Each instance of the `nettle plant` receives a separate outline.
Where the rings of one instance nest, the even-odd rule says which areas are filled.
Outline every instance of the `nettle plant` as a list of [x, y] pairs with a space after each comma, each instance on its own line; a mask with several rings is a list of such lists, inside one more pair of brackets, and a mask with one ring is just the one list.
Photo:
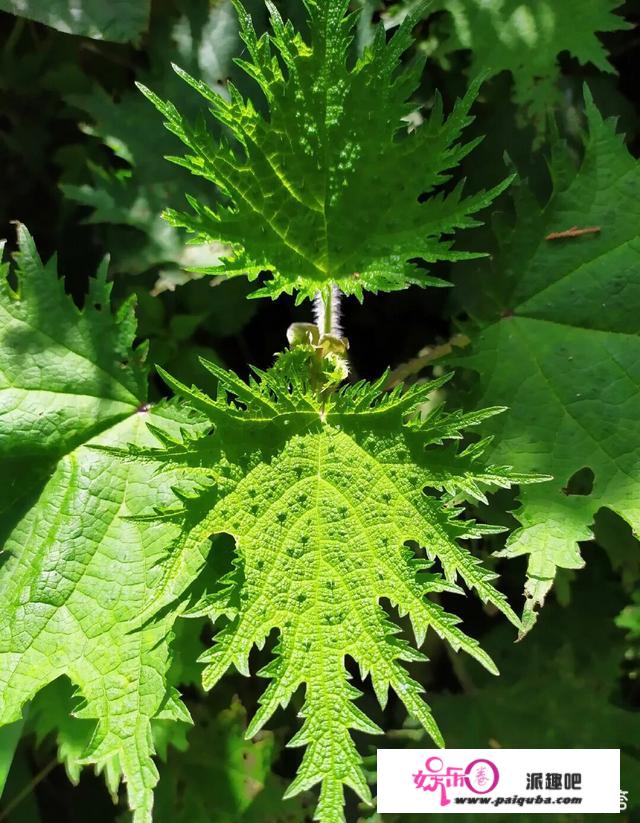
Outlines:
[[[543, 479], [482, 461], [487, 442], [463, 435], [504, 408], [465, 413], [429, 404], [433, 394], [449, 377], [386, 391], [387, 374], [373, 383], [348, 381], [348, 343], [339, 325], [340, 296], [444, 284], [426, 273], [425, 264], [474, 256], [453, 248], [453, 232], [478, 225], [476, 217], [509, 183], [472, 195], [444, 184], [476, 142], [460, 142], [479, 85], [475, 82], [446, 119], [439, 100], [421, 123], [410, 117], [423, 62], [401, 62], [411, 43], [415, 17], [408, 16], [388, 40], [381, 27], [360, 57], [351, 57], [356, 17], [347, 13], [348, 1], [306, 0], [310, 36], [304, 37], [271, 6], [271, 34], [257, 37], [244, 7], [236, 5], [248, 57], [239, 62], [262, 92], [254, 103], [229, 85], [226, 98], [176, 69], [206, 100], [225, 137], [213, 138], [204, 119], [189, 124], [174, 105], [143, 89], [189, 152], [175, 161], [215, 185], [221, 203], [215, 210], [189, 197], [190, 213], [167, 212], [167, 220], [192, 232], [196, 242], [222, 241], [234, 254], [210, 273], [263, 279], [254, 295], [314, 300], [316, 323], [293, 324], [288, 345], [268, 371], [255, 370], [248, 382], [212, 363], [202, 363], [219, 381], [215, 398], [161, 373], [179, 400], [148, 406], [143, 347], [133, 348], [135, 321], [131, 304], [111, 315], [106, 270], [102, 269], [81, 312], [65, 294], [53, 261], [44, 267], [23, 228], [15, 280], [6, 279], [0, 300], [6, 348], [21, 341], [21, 357], [4, 350], [7, 413], [1, 418], [0, 447], [10, 467], [28, 470], [28, 491], [10, 480], [6, 506], [24, 506], [24, 518], [7, 538], [0, 623], [0, 721], [19, 722], [26, 703], [46, 700], [48, 684], [65, 674], [78, 690], [71, 717], [61, 717], [57, 730], [61, 754], [73, 779], [85, 763], [103, 770], [113, 792], [123, 776], [136, 822], [150, 821], [157, 773], [153, 760], [155, 731], [191, 721], [178, 692], [172, 660], [180, 651], [179, 618], [210, 618], [214, 642], [201, 658], [203, 686], [210, 690], [232, 667], [249, 676], [251, 652], [276, 632], [271, 663], [257, 673], [267, 683], [246, 735], [253, 736], [303, 687], [302, 722], [288, 744], [305, 748], [289, 797], [320, 784], [316, 820], [342, 821], [345, 785], [371, 803], [371, 794], [351, 732], [383, 733], [358, 706], [359, 691], [351, 684], [346, 659], [353, 659], [384, 708], [391, 688], [439, 746], [445, 742], [418, 683], [404, 664], [427, 660], [420, 649], [429, 630], [497, 674], [491, 659], [438, 601], [439, 593], [473, 591], [520, 629], [520, 621], [467, 541], [501, 530], [463, 517], [465, 499], [485, 501], [485, 490]], [[216, 535], [231, 535], [236, 549], [221, 577], [207, 561], [211, 552], [229, 551]], [[416, 642], [401, 638], [397, 617], [409, 617]]]

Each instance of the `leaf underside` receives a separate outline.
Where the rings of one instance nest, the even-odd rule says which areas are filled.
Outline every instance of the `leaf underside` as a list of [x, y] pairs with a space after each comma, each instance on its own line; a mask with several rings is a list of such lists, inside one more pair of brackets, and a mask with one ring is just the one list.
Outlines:
[[176, 439], [160, 434], [160, 449], [131, 449], [125, 458], [159, 465], [159, 471], [181, 472], [190, 489], [176, 488], [177, 504], [149, 517], [178, 524], [182, 533], [169, 552], [165, 574], [170, 593], [157, 599], [152, 609], [162, 611], [190, 580], [185, 570], [210, 536], [223, 532], [235, 537], [236, 553], [231, 570], [221, 581], [204, 579], [206, 593], [189, 604], [188, 615], [207, 615], [219, 626], [213, 647], [203, 655], [205, 688], [211, 688], [231, 666], [248, 675], [251, 648], [262, 647], [273, 630], [278, 632], [272, 662], [258, 674], [269, 680], [247, 734], [254, 735], [302, 684], [305, 689], [302, 726], [289, 745], [307, 747], [297, 776], [287, 792], [289, 797], [321, 782], [318, 820], [341, 821], [344, 784], [370, 802], [370, 795], [350, 730], [380, 734], [380, 729], [355, 705], [360, 693], [349, 681], [344, 658], [351, 657], [368, 677], [382, 707], [390, 687], [440, 746], [443, 739], [422, 695], [423, 690], [402, 664], [426, 658], [398, 634], [400, 630], [380, 604], [386, 598], [399, 615], [409, 615], [418, 647], [429, 629], [495, 673], [493, 662], [458, 626], [459, 620], [428, 596], [446, 591], [462, 593], [461, 582], [499, 610], [518, 628], [519, 620], [492, 581], [494, 577], [460, 541], [496, 531], [461, 517], [456, 498], [484, 498], [484, 488], [529, 482], [537, 478], [513, 474], [508, 467], [486, 467], [480, 459], [483, 443], [460, 450], [456, 443], [463, 428], [476, 424], [497, 409], [467, 416], [436, 411], [422, 419], [418, 409], [439, 382], [383, 394], [382, 383], [350, 385], [322, 403], [307, 382], [309, 354], [302, 348], [281, 356], [274, 368], [246, 382], [212, 364], [205, 363], [221, 383], [216, 400], [165, 376], [168, 383], [211, 422], [211, 430], [205, 437]]

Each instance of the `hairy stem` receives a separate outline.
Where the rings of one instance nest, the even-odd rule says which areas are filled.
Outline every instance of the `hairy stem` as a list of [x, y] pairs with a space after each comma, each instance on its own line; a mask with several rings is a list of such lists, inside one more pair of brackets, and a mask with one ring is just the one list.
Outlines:
[[321, 335], [330, 335], [341, 336], [340, 317], [340, 303], [341, 295], [339, 289], [334, 284], [316, 293], [314, 301], [314, 312], [317, 325]]

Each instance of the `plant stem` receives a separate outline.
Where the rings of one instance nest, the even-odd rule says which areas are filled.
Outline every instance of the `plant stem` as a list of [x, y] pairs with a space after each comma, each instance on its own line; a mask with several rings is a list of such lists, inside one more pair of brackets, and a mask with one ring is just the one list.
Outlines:
[[314, 312], [317, 324], [321, 335], [329, 335], [340, 336], [341, 332], [340, 323], [340, 301], [341, 295], [339, 289], [334, 284], [316, 293], [314, 301]]
[[456, 334], [446, 343], [434, 346], [428, 346], [421, 351], [418, 356], [407, 362], [402, 364], [392, 371], [384, 387], [386, 390], [390, 389], [403, 382], [409, 377], [419, 374], [423, 369], [431, 363], [451, 353], [454, 348], [462, 348], [470, 344], [470, 340], [466, 335], [460, 334]]
[[24, 801], [58, 764], [57, 760], [54, 758], [46, 764], [18, 794], [12, 798], [0, 813], [0, 821], [5, 821], [14, 810], [18, 806]]

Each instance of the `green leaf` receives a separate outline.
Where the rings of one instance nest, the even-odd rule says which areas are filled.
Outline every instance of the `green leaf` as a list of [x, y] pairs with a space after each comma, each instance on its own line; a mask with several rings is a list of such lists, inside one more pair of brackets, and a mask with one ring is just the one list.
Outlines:
[[[503, 556], [529, 555], [525, 624], [530, 626], [554, 579], [557, 568], [576, 569], [584, 566], [577, 542], [590, 539], [593, 517], [601, 507], [608, 507], [628, 522], [637, 535], [640, 529], [640, 436], [640, 341], [636, 306], [640, 298], [640, 245], [638, 199], [640, 168], [625, 148], [612, 123], [603, 121], [587, 92], [586, 100], [589, 131], [582, 164], [576, 173], [564, 148], [557, 145], [551, 165], [555, 189], [548, 203], [542, 209], [524, 185], [518, 188], [516, 227], [499, 232], [501, 248], [489, 272], [482, 273], [492, 284], [479, 331], [468, 354], [452, 360], [478, 372], [478, 404], [509, 404], [511, 412], [483, 429], [497, 435], [491, 449], [492, 459], [503, 460], [524, 471], [539, 470], [554, 475], [554, 483], [522, 491], [522, 507], [515, 513], [523, 527], [510, 538]], [[563, 239], [544, 239], [573, 228], [595, 230], [585, 235]], [[579, 488], [571, 478], [587, 469], [587, 487]]]
[[[231, 666], [247, 675], [252, 647], [262, 647], [273, 628], [279, 633], [273, 659], [259, 674], [270, 680], [247, 732], [251, 737], [304, 685], [303, 724], [289, 745], [307, 747], [289, 797], [321, 783], [318, 820], [342, 821], [343, 785], [348, 785], [367, 802], [371, 799], [350, 730], [378, 734], [381, 730], [354, 703], [361, 693], [350, 684], [344, 657], [350, 656], [370, 680], [380, 704], [384, 707], [390, 687], [440, 746], [443, 738], [422, 695], [423, 689], [402, 664], [425, 659], [400, 633], [380, 604], [385, 599], [411, 621], [418, 647], [429, 629], [495, 673], [493, 661], [458, 626], [459, 620], [427, 596], [443, 591], [462, 592], [458, 580], [520, 626], [505, 597], [492, 585], [494, 577], [460, 541], [495, 531], [459, 517], [461, 510], [453, 501], [466, 497], [484, 499], [484, 489], [537, 480], [502, 467], [487, 467], [481, 462], [482, 443], [463, 449], [439, 444], [461, 438], [461, 430], [500, 410], [467, 416], [438, 410], [422, 419], [417, 411], [441, 381], [383, 394], [385, 376], [375, 384], [359, 383], [331, 395], [311, 384], [313, 350], [303, 345], [281, 356], [271, 371], [259, 372], [247, 383], [211, 363], [204, 364], [219, 380], [220, 390], [216, 400], [165, 375], [167, 382], [210, 420], [213, 431], [202, 438], [171, 439], [161, 435], [162, 448], [133, 450], [123, 456], [182, 473], [188, 488], [176, 488], [177, 502], [160, 517], [181, 525], [181, 535], [172, 548], [164, 579], [171, 592], [157, 597], [152, 608], [162, 613], [189, 577], [188, 568], [208, 537], [221, 532], [235, 537], [237, 552], [231, 571], [220, 580], [204, 578], [208, 592], [191, 604], [188, 614], [222, 621], [212, 649], [203, 656], [205, 688], [211, 688]], [[445, 575], [432, 568], [437, 558]]]
[[143, 367], [145, 348], [132, 349], [136, 326], [132, 302], [126, 302], [114, 316], [110, 309], [111, 286], [107, 281], [107, 261], [100, 267], [97, 278], [92, 279], [83, 311], [79, 310], [65, 292], [64, 283], [58, 276], [55, 257], [44, 265], [26, 228], [20, 225], [18, 232], [20, 250], [16, 259], [17, 289], [13, 289], [8, 279], [9, 267], [5, 264], [0, 271], [0, 457], [34, 459], [60, 456], [101, 430], [130, 415], [146, 398], [146, 373]]
[[[138, 274], [157, 266], [161, 267], [158, 280], [159, 289], [172, 288], [190, 279], [184, 268], [217, 265], [223, 248], [215, 244], [185, 246], [181, 234], [160, 217], [167, 204], [180, 198], [191, 182], [188, 172], [163, 161], [163, 155], [175, 153], [178, 141], [158, 128], [152, 111], [132, 85], [116, 98], [96, 83], [89, 94], [69, 94], [66, 99], [90, 120], [82, 129], [99, 140], [113, 152], [119, 161], [116, 169], [89, 164], [90, 182], [61, 185], [65, 195], [92, 209], [88, 222], [107, 225], [107, 246], [114, 250], [114, 268], [119, 272]], [[183, 95], [184, 87], [170, 67], [170, 60], [178, 61], [220, 90], [232, 67], [232, 58], [238, 53], [240, 45], [237, 21], [230, 2], [211, 4], [207, 0], [179, 4], [185, 11], [177, 20], [167, 15], [154, 15], [147, 48], [149, 67], [138, 73], [138, 80], [154, 85], [163, 95], [180, 96], [187, 111], [195, 115], [198, 110], [198, 95]], [[194, 189], [198, 196], [206, 198], [207, 188], [204, 184]], [[154, 133], [153, 150], [149, 147], [149, 133]]]
[[92, 283], [85, 307], [81, 312], [66, 295], [53, 263], [43, 268], [27, 231], [21, 228], [16, 293], [5, 280], [0, 301], [3, 318], [0, 335], [3, 412], [0, 422], [3, 470], [10, 479], [9, 492], [3, 502], [3, 560], [0, 579], [0, 725], [19, 723], [25, 706], [39, 691], [64, 675], [78, 692], [72, 717], [58, 727], [61, 757], [76, 780], [80, 765], [91, 763], [104, 770], [112, 793], [123, 775], [136, 821], [151, 821], [152, 791], [158, 775], [153, 763], [152, 720], [188, 722], [189, 716], [165, 678], [170, 664], [171, 614], [147, 627], [140, 618], [161, 579], [158, 561], [176, 529], [169, 523], [142, 526], [126, 518], [170, 499], [171, 475], [155, 476], [146, 466], [125, 464], [95, 447], [153, 442], [146, 423], [174, 432], [191, 425], [190, 420], [170, 409], [149, 410], [144, 404], [144, 377], [137, 352], [129, 348], [136, 331], [130, 303], [112, 315], [104, 269]]
[[192, 213], [167, 211], [170, 224], [189, 228], [197, 242], [219, 241], [233, 246], [235, 256], [209, 272], [254, 279], [264, 270], [270, 277], [257, 296], [297, 292], [299, 301], [334, 283], [345, 293], [362, 297], [364, 291], [397, 290], [412, 284], [444, 285], [408, 261], [463, 260], [473, 255], [451, 249], [454, 230], [479, 225], [472, 215], [486, 207], [505, 186], [466, 197], [461, 183], [446, 194], [440, 187], [477, 143], [459, 144], [460, 134], [470, 122], [469, 110], [480, 86], [475, 82], [445, 121], [440, 97], [424, 124], [411, 129], [406, 119], [417, 106], [407, 102], [419, 83], [423, 61], [399, 62], [412, 43], [411, 29], [415, 18], [407, 18], [387, 43], [382, 26], [355, 65], [350, 58], [357, 17], [347, 14], [348, 1], [309, 0], [306, 4], [312, 39], [307, 43], [270, 3], [272, 35], [257, 36], [247, 11], [237, 2], [247, 57], [236, 61], [257, 83], [266, 104], [245, 100], [231, 82], [225, 96], [176, 67], [178, 74], [204, 97], [215, 121], [227, 129], [223, 140], [213, 138], [204, 118], [192, 124], [175, 106], [147, 88], [142, 89], [165, 117], [167, 127], [187, 145], [187, 157], [170, 159], [217, 186], [222, 202], [215, 209], [191, 196]]
[[282, 804], [284, 781], [271, 772], [272, 765], [279, 751], [277, 740], [272, 732], [264, 732], [253, 741], [246, 738], [247, 720], [246, 711], [236, 696], [229, 707], [214, 714], [206, 704], [193, 711], [196, 726], [189, 732], [189, 745], [185, 752], [172, 752], [166, 766], [160, 769], [161, 775], [157, 795], [158, 811], [154, 817], [155, 823], [209, 823], [213, 820], [222, 823], [232, 823], [240, 819], [245, 823], [267, 820], [271, 823], [304, 823], [309, 817], [302, 797], [297, 804]]
[[[82, 705], [73, 716], [93, 721], [77, 764], [93, 763], [105, 770], [108, 783], [114, 791], [121, 774], [127, 783], [129, 801], [138, 821], [151, 821], [152, 791], [158, 777], [152, 758], [151, 720], [163, 713], [173, 720], [184, 721], [188, 716], [175, 695], [168, 690], [164, 677], [170, 661], [167, 636], [170, 625], [167, 621], [141, 628], [139, 617], [153, 593], [155, 569], [168, 535], [167, 527], [143, 528], [123, 518], [134, 515], [160, 499], [162, 481], [83, 445], [63, 458], [34, 506], [17, 525], [4, 546], [9, 558], [3, 566], [0, 590], [4, 605], [0, 621], [0, 723], [18, 721], [22, 705], [59, 676], [67, 675], [82, 695]], [[132, 416], [91, 441], [90, 445], [123, 445], [146, 437], [146, 413]]]
[[22, 719], [13, 723], [0, 728], [0, 797], [2, 797], [6, 782], [21, 735], [24, 723]]
[[122, 43], [137, 39], [146, 30], [150, 8], [150, 0], [75, 0], [0, 0], [0, 10], [22, 17], [34, 20], [66, 33], [97, 39]]
[[555, 3], [537, 0], [436, 0], [429, 11], [446, 10], [451, 14], [452, 29], [439, 48], [444, 54], [461, 49], [471, 50], [470, 76], [489, 69], [493, 75], [508, 70], [513, 76], [515, 101], [531, 116], [538, 118], [540, 126], [544, 126], [549, 108], [560, 101], [558, 82], [560, 78], [559, 54], [566, 51], [583, 65], [591, 63], [602, 72], [614, 72], [598, 33], [617, 31], [632, 26], [613, 12], [622, 5], [620, 0], [564, 0]]
[[640, 589], [636, 589], [633, 595], [632, 601], [621, 611], [616, 620], [616, 625], [621, 628], [627, 630], [627, 635], [628, 647], [626, 653], [627, 660], [629, 661], [629, 669], [630, 677], [635, 680], [640, 674]]
[[80, 719], [73, 714], [82, 705], [82, 698], [67, 677], [60, 677], [42, 688], [30, 703], [25, 732], [34, 732], [35, 742], [39, 747], [50, 736], [54, 737], [57, 748], [57, 758], [64, 766], [69, 779], [75, 786], [79, 782], [82, 769], [82, 756], [90, 741], [96, 724], [88, 719]]
[[[551, 603], [544, 611], [534, 632], [518, 645], [500, 625], [487, 634], [485, 642], [500, 666], [501, 676], [495, 679], [473, 674], [466, 692], [433, 695], [434, 708], [448, 731], [448, 745], [457, 748], [489, 747], [514, 748], [621, 748], [621, 788], [630, 790], [630, 808], [638, 807], [639, 801], [632, 788], [640, 782], [640, 761], [637, 750], [637, 741], [640, 735], [640, 715], [622, 702], [619, 693], [620, 666], [624, 651], [624, 638], [611, 622], [623, 599], [619, 586], [611, 581], [606, 565], [594, 556], [593, 566], [579, 580], [574, 589], [574, 602], [569, 609]], [[429, 745], [423, 734], [411, 734], [411, 746]], [[539, 815], [530, 815], [525, 819], [539, 819]]]

